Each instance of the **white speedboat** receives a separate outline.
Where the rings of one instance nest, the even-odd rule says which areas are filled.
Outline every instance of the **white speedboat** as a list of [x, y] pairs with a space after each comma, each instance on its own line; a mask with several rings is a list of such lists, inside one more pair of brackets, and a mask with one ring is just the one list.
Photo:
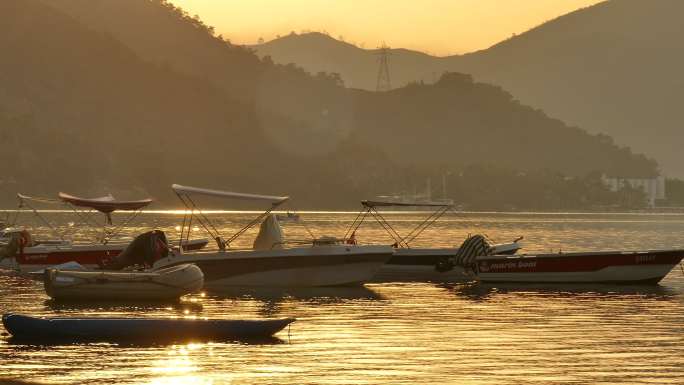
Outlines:
[[155, 263], [154, 267], [158, 268], [186, 263], [195, 263], [204, 273], [205, 287], [216, 288], [231, 286], [257, 286], [304, 287], [351, 285], [362, 284], [371, 280], [377, 271], [392, 255], [391, 248], [384, 246], [313, 245], [304, 247], [280, 248], [269, 250], [235, 250], [203, 251], [171, 255]]
[[[423, 248], [417, 248], [410, 246], [424, 231], [453, 207], [453, 202], [449, 201], [440, 202], [430, 201], [413, 202], [390, 200], [361, 201], [363, 208], [345, 235], [346, 243], [355, 243], [357, 231], [367, 216], [373, 217], [386, 231], [394, 241], [393, 245], [394, 250], [392, 258], [384, 265], [373, 278], [372, 282], [459, 282], [473, 279], [473, 275], [462, 268], [449, 263], [459, 252], [459, 247]], [[391, 224], [378, 210], [384, 208], [398, 208], [410, 208], [414, 211], [421, 210], [429, 211], [429, 215], [421, 222], [406, 234], [399, 234]], [[522, 248], [521, 237], [511, 242], [493, 245], [495, 254], [508, 255], [515, 253]]]
[[[290, 198], [284, 197], [237, 193], [177, 185], [173, 185], [172, 189], [187, 208], [181, 232], [181, 239], [189, 240], [190, 225], [193, 221], [203, 227], [217, 243], [218, 251], [194, 252], [176, 252], [155, 262], [154, 267], [158, 268], [193, 262], [204, 272], [205, 287], [212, 288], [232, 286], [259, 286], [298, 287], [352, 285], [362, 284], [370, 280], [381, 267], [391, 258], [393, 251], [390, 246], [360, 246], [344, 244], [331, 238], [306, 241], [285, 241], [276, 216], [270, 212]], [[194, 199], [198, 196], [267, 202], [271, 207], [228, 239], [223, 238], [197, 206]], [[230, 244], [250, 228], [261, 222], [261, 227], [251, 249], [239, 249], [231, 248]]]

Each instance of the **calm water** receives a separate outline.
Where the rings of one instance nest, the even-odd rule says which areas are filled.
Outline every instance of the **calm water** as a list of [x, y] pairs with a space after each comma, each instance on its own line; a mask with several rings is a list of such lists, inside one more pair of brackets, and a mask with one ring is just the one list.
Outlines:
[[[47, 346], [13, 344], [4, 337], [0, 340], [0, 374], [8, 377], [52, 383], [236, 384], [442, 384], [652, 383], [684, 384], [684, 273], [677, 268], [657, 287], [582, 286], [560, 287], [529, 286], [525, 287], [413, 284], [378, 284], [365, 287], [285, 290], [241, 290], [193, 295], [176, 304], [75, 306], [50, 303], [40, 283], [8, 274], [0, 276], [0, 310], [38, 315], [147, 316], [234, 318], [297, 317], [290, 330], [278, 333], [279, 341], [266, 344], [226, 343], [193, 343], [153, 346], [124, 346], [105, 343]], [[502, 242], [524, 234], [526, 251], [601, 249], [635, 249], [684, 247], [684, 215], [497, 214], [466, 214], [445, 218], [428, 230], [416, 245], [448, 246], [457, 244], [470, 233], [484, 233]], [[317, 235], [343, 235], [354, 214], [305, 214], [309, 228]], [[173, 234], [179, 217], [169, 214], [145, 214], [140, 227], [124, 229], [131, 234], [146, 226], [158, 226]], [[230, 231], [249, 218], [244, 214], [215, 214], [221, 227]], [[394, 226], [403, 232], [415, 225], [420, 216], [415, 214], [388, 215]], [[356, 234], [360, 241], [388, 240], [377, 226], [365, 226]], [[304, 238], [306, 229], [291, 224], [285, 231], [292, 238]], [[70, 220], [55, 214], [53, 219], [66, 223]]]

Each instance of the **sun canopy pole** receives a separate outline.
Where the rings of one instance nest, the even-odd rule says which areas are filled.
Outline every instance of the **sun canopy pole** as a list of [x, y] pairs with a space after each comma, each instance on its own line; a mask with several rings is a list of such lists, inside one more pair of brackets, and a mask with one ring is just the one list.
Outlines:
[[364, 221], [369, 212], [368, 208], [367, 210], [362, 210], [358, 213], [356, 217], [346, 232], [343, 239], [346, 241], [350, 239], [351, 235], [355, 233]]
[[450, 210], [450, 206], [445, 206], [434, 212], [404, 237], [404, 241], [408, 244], [414, 240], [425, 230], [429, 227], [440, 218], [448, 211]]
[[[17, 196], [19, 203], [17, 212], [14, 219], [13, 226], [17, 223], [19, 215], [23, 208], [27, 208], [44, 224], [51, 229], [52, 233], [62, 241], [66, 240], [67, 231], [59, 231], [57, 227], [50, 223], [31, 202], [59, 205], [64, 209], [68, 209], [76, 215], [76, 224], [85, 226], [85, 234], [98, 242], [106, 243], [120, 233], [122, 229], [133, 221], [152, 200], [148, 199], [133, 201], [116, 201], [112, 195], [93, 199], [81, 198], [60, 192], [57, 199], [29, 196], [18, 193]], [[114, 227], [111, 218], [111, 213], [119, 210], [132, 212], [122, 223]], [[92, 218], [94, 211], [102, 212], [106, 217], [105, 223], [101, 224]]]
[[282, 203], [273, 203], [272, 206], [260, 215], [255, 218], [249, 223], [229, 238], [226, 242], [229, 244], [240, 236], [252, 227], [261, 222], [276, 208], [282, 204]]
[[[359, 213], [350, 226], [345, 234], [345, 239], [357, 230], [361, 225], [369, 213], [393, 239], [398, 247], [410, 248], [410, 242], [414, 241], [423, 231], [429, 227], [446, 213], [452, 209], [453, 204], [437, 203], [402, 203], [379, 201], [361, 201], [363, 208]], [[405, 236], [401, 236], [396, 230], [380, 213], [377, 207], [429, 207], [436, 208], [431, 214], [415, 227]]]
[[17, 197], [19, 202], [18, 209], [13, 222], [11, 226], [16, 226], [20, 212], [23, 207], [28, 207], [39, 220], [52, 230], [52, 232], [58, 236], [60, 240], [65, 241], [65, 237], [63, 233], [59, 231], [44, 217], [40, 214], [36, 208], [32, 206], [29, 202], [33, 201], [54, 204], [60, 204], [60, 201], [48, 198], [38, 198], [32, 197], [17, 193]]
[[[107, 243], [111, 239], [117, 235], [120, 234], [124, 227], [130, 223], [142, 213], [142, 209], [136, 210], [129, 215], [125, 220], [109, 232], [105, 226], [102, 242]], [[111, 226], [111, 217], [112, 216], [108, 215], [109, 223]]]
[[397, 246], [409, 248], [410, 247], [408, 243], [406, 243], [399, 233], [394, 228], [374, 207], [370, 207], [370, 211], [375, 220], [393, 237], [397, 245]]
[[[189, 195], [176, 192], [177, 196], [190, 212], [191, 213], [185, 213], [181, 230], [181, 240], [183, 239], [183, 235], [186, 222], [188, 223], [187, 228], [186, 241], [189, 241], [190, 236], [192, 229], [192, 221], [195, 217], [197, 221], [216, 242], [220, 250], [225, 250], [226, 244], [230, 245], [223, 240], [218, 230], [204, 213], [199, 208], [192, 198]], [[197, 216], [194, 212], [197, 211]]]
[[[60, 192], [58, 195], [60, 200], [70, 207], [73, 212], [86, 224], [90, 224], [93, 227], [100, 227], [98, 223], [91, 221], [93, 210], [100, 212], [105, 216], [105, 223], [101, 225], [101, 233], [95, 235], [98, 241], [105, 244], [110, 240], [120, 233], [122, 229], [132, 221], [141, 213], [143, 209], [153, 202], [152, 199], [148, 199], [127, 201], [121, 201], [117, 200], [110, 194], [106, 196], [97, 198], [83, 198]], [[113, 226], [111, 214], [115, 211], [129, 211], [132, 213], [126, 217], [123, 222], [116, 226]], [[108, 225], [114, 227], [109, 230]], [[78, 209], [80, 207], [87, 209]]]
[[[172, 189], [184, 205], [190, 210], [188, 222], [190, 224], [194, 216], [197, 220], [207, 232], [216, 242], [220, 250], [225, 250], [226, 246], [230, 247], [231, 243], [251, 228], [262, 221], [275, 209], [290, 199], [286, 196], [275, 196], [251, 194], [240, 193], [209, 189], [200, 188], [173, 184]], [[218, 230], [198, 206], [191, 197], [191, 195], [202, 195], [222, 198], [244, 200], [269, 201], [272, 206], [251, 221], [227, 239], [223, 238]], [[191, 228], [188, 224], [188, 231], [186, 235], [189, 239]], [[184, 217], [183, 224], [185, 228], [186, 217]], [[183, 229], [181, 229], [181, 235], [183, 235]]]

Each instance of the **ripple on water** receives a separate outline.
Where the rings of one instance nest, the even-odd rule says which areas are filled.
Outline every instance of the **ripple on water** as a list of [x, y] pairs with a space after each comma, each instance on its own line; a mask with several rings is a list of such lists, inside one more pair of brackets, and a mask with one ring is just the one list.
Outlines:
[[[277, 336], [280, 340], [262, 344], [188, 341], [179, 344], [138, 346], [100, 343], [48, 346], [16, 344], [6, 338], [0, 341], [1, 376], [54, 383], [243, 384], [379, 384], [448, 384], [649, 383], [676, 384], [684, 377], [684, 274], [676, 269], [657, 287], [456, 285], [442, 286], [427, 284], [375, 284], [360, 288], [333, 288], [286, 290], [243, 289], [187, 296], [181, 304], [62, 304], [47, 300], [40, 283], [11, 275], [0, 276], [0, 310], [47, 316], [61, 315], [242, 318], [297, 317], [298, 321]], [[527, 251], [559, 250], [645, 248], [666, 248], [684, 244], [684, 216], [562, 214], [468, 214], [443, 218], [415, 244], [419, 246], [454, 246], [470, 233], [484, 232], [494, 239], [507, 240], [524, 234]], [[315, 233], [341, 234], [354, 218], [353, 214], [312, 214], [310, 226]], [[177, 216], [147, 213], [143, 219], [169, 232], [173, 238]], [[399, 231], [406, 231], [419, 220], [415, 214], [393, 214], [390, 218]], [[226, 228], [236, 228], [247, 216], [239, 214], [221, 214], [221, 224]], [[385, 239], [375, 224], [357, 233], [359, 240]], [[286, 227], [287, 235], [300, 237], [306, 234], [302, 228]], [[126, 229], [131, 235], [141, 227]]]

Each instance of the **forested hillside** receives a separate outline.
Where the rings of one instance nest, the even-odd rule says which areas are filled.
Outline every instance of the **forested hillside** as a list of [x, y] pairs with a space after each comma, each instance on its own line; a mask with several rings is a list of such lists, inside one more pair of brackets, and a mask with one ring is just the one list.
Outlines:
[[[446, 57], [435, 57], [412, 51], [392, 49], [390, 59], [390, 71], [394, 87], [401, 87], [412, 81], [434, 82], [444, 70], [472, 74], [476, 80], [501, 86], [524, 104], [544, 110], [548, 115], [595, 133], [610, 135], [618, 144], [629, 146], [656, 159], [667, 175], [684, 177], [684, 168], [678, 144], [684, 142], [682, 99], [684, 88], [684, 48], [682, 15], [684, 11], [684, 2], [679, 0], [611, 0], [564, 15], [486, 49], [469, 54]], [[313, 72], [324, 70], [338, 72], [349, 86], [371, 90], [375, 90], [378, 65], [375, 50], [366, 50], [318, 33], [288, 35], [254, 47], [261, 56], [269, 55], [278, 63], [294, 62]]]
[[[173, 182], [239, 190], [293, 195], [299, 207], [354, 207], [361, 198], [410, 189], [439, 174], [460, 175], [474, 164], [504, 166], [504, 173], [521, 176], [544, 171], [575, 177], [606, 171], [635, 170], [646, 176], [656, 173], [656, 163], [614, 145], [608, 137], [590, 135], [521, 104], [500, 88], [474, 82], [468, 75], [447, 74], [435, 85], [414, 84], [385, 94], [345, 89], [336, 75], [322, 74], [310, 75], [293, 65], [280, 66], [225, 41], [196, 19], [163, 1], [103, 0], [77, 1], [8, 0], [0, 3], [0, 52], [10, 52], [0, 63], [0, 156], [8, 167], [2, 178], [2, 200], [8, 202], [17, 191], [48, 196], [61, 189], [87, 195], [101, 195], [109, 191], [123, 198], [150, 194], [168, 204], [174, 201], [168, 187]], [[535, 206], [554, 208], [555, 201], [543, 198], [544, 191], [530, 191], [530, 196], [540, 195]], [[562, 205], [578, 207], [593, 203], [579, 197]], [[494, 205], [505, 205], [506, 190], [500, 188]], [[553, 178], [555, 185], [562, 185], [567, 178]], [[497, 181], [479, 180], [484, 188]], [[469, 196], [459, 196], [466, 204]]]

